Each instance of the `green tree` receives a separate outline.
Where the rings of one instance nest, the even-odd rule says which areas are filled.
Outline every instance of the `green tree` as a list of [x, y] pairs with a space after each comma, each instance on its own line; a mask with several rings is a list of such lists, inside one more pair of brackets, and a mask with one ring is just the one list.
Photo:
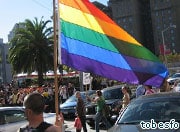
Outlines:
[[19, 28], [15, 31], [15, 35], [11, 41], [10, 44], [12, 45], [9, 51], [9, 60], [12, 65], [14, 73], [16, 74], [21, 72], [30, 73], [34, 71], [38, 71], [38, 82], [39, 86], [43, 84], [43, 73], [44, 73], [48, 70], [53, 69], [53, 45], [52, 32], [53, 28], [51, 27], [47, 27], [47, 24], [51, 22], [50, 20], [44, 22], [42, 18], [39, 22], [37, 18], [34, 18], [36, 19], [32, 21], [28, 19], [25, 20], [24, 25], [23, 27]]

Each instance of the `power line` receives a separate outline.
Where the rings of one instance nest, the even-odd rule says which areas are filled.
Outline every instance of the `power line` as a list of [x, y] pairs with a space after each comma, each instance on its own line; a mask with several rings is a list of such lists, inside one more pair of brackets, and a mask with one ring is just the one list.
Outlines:
[[41, 3], [36, 0], [31, 0], [40, 6], [48, 10], [48, 11], [52, 12], [52, 10], [46, 6], [45, 6]]

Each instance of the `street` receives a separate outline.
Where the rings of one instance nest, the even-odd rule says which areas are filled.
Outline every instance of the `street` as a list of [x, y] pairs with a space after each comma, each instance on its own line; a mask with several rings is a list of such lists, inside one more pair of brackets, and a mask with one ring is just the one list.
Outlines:
[[[65, 132], [75, 132], [76, 131], [74, 125], [74, 120], [65, 120], [65, 125], [64, 123], [65, 127]], [[95, 129], [91, 127], [87, 124], [87, 131], [90, 132], [95, 132]], [[101, 126], [100, 128], [100, 132], [107, 132], [107, 130], [104, 130]], [[81, 131], [83, 132], [83, 130]]]

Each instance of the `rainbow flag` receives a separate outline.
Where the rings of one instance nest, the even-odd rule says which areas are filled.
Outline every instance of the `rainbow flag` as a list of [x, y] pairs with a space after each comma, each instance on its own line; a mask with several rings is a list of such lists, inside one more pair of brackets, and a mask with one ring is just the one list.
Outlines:
[[105, 77], [110, 79], [128, 83], [133, 84], [138, 84], [151, 85], [157, 87], [161, 86], [164, 80], [167, 76], [168, 72], [166, 68], [159, 60], [154, 54], [144, 47], [125, 31], [114, 22], [110, 18], [97, 8], [88, 0], [59, 0], [60, 31], [60, 35], [61, 59], [62, 63], [79, 71], [88, 72]]

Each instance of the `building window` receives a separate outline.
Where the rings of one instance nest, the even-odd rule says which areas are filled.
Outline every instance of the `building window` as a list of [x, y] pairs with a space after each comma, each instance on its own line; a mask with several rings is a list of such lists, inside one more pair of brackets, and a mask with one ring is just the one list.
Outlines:
[[6, 63], [9, 64], [8, 57], [8, 55], [6, 55]]
[[132, 22], [132, 18], [129, 18], [129, 22]]
[[157, 11], [155, 14], [157, 17], [159, 15]]
[[171, 10], [166, 11], [168, 12], [169, 15], [171, 12]]
[[174, 30], [169, 31], [172, 33], [170, 34], [174, 34]]
[[172, 17], [171, 16], [167, 19], [172, 20]]

